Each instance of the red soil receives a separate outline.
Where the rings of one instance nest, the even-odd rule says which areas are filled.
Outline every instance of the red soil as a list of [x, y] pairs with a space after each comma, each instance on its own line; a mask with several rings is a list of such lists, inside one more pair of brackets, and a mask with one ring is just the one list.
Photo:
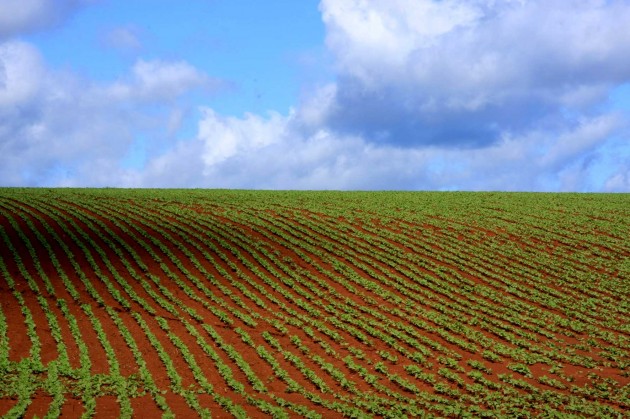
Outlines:
[[80, 417], [84, 412], [84, 408], [81, 400], [77, 398], [67, 396], [61, 409], [61, 417], [68, 418], [75, 418]]
[[28, 418], [39, 417], [44, 417], [48, 410], [53, 399], [51, 396], [38, 392], [33, 396], [30, 404], [28, 407], [24, 417]]
[[[423, 371], [467, 397], [473, 396], [470, 360], [482, 362], [493, 371], [484, 378], [504, 387], [500, 374], [509, 374], [542, 391], [552, 391], [561, 397], [572, 395], [571, 385], [587, 389], [607, 378], [619, 387], [630, 384], [621, 368], [592, 351], [570, 348], [584, 342], [584, 333], [569, 337], [559, 333], [554, 340], [534, 331], [533, 322], [514, 323], [500, 314], [483, 314], [489, 320], [503, 324], [513, 332], [530, 333], [538, 339], [533, 344], [548, 351], [553, 344], [561, 354], [589, 355], [597, 366], [589, 369], [563, 361], [562, 376], [551, 372], [552, 365], [537, 363], [527, 366], [533, 375], [529, 379], [507, 368], [518, 361], [505, 355], [499, 364], [484, 359], [480, 351], [472, 354], [446, 338], [450, 335], [470, 344], [477, 344], [472, 336], [450, 330], [448, 335], [411, 326], [412, 333], [396, 331], [392, 324], [412, 325], [411, 320], [421, 321], [436, 329], [444, 327], [432, 315], [448, 316], [453, 323], [462, 324], [505, 347], [518, 351], [518, 346], [475, 323], [468, 309], [474, 302], [464, 290], [438, 291], [415, 280], [411, 266], [435, 284], [442, 283], [439, 275], [425, 266], [437, 266], [471, 282], [565, 319], [565, 313], [509, 293], [489, 281], [481, 271], [460, 267], [450, 256], [449, 243], [460, 242], [470, 260], [475, 260], [474, 249], [488, 249], [486, 242], [510, 241], [523, 249], [539, 250], [547, 244], [521, 238], [500, 229], [491, 230], [454, 221], [448, 226], [379, 218], [368, 213], [336, 215], [279, 207], [263, 210], [212, 205], [174, 206], [162, 201], [129, 201], [126, 208], [115, 202], [82, 202], [58, 201], [36, 205], [6, 200], [19, 226], [35, 248], [36, 258], [32, 258], [20, 237], [0, 210], [0, 222], [58, 322], [72, 368], [80, 368], [79, 349], [66, 318], [55, 302], [62, 298], [79, 325], [92, 365], [90, 373], [109, 375], [112, 371], [105, 349], [81, 305], [88, 304], [103, 329], [123, 378], [135, 377], [141, 368], [106, 308], [112, 307], [133, 338], [155, 385], [177, 417], [198, 416], [182, 395], [177, 393], [164, 362], [132, 313], [139, 313], [171, 361], [184, 390], [192, 390], [198, 405], [217, 417], [229, 416], [213, 396], [205, 393], [175, 341], [183, 343], [218, 397], [226, 398], [253, 417], [267, 416], [255, 405], [256, 400], [278, 407], [273, 395], [328, 417], [339, 415], [324, 404], [351, 404], [365, 395], [377, 396], [382, 402], [396, 404], [396, 397], [425, 403], [393, 380], [397, 376], [414, 385], [424, 395], [458, 402], [458, 397], [441, 394], [431, 385], [410, 375], [404, 367], [416, 363], [407, 356], [417, 349], [394, 334], [400, 332], [410, 339], [423, 336], [459, 359], [453, 369], [465, 385], [459, 387], [439, 375], [446, 355], [433, 348]], [[3, 248], [2, 258], [35, 320], [44, 366], [60, 356], [43, 310], [12, 257]], [[27, 357], [31, 345], [20, 308], [5, 279], [0, 282], [1, 310], [7, 320], [8, 358], [13, 362]], [[191, 278], [197, 279], [222, 301], [232, 325], [227, 324], [168, 277], [168, 270], [200, 298], [211, 303]], [[129, 398], [135, 417], [154, 417], [162, 413], [156, 401], [142, 387]], [[267, 389], [258, 393], [234, 358], [202, 327], [209, 324], [242, 358]], [[76, 301], [65, 287], [49, 255], [25, 220], [29, 220], [52, 247], [61, 269], [81, 295]], [[119, 417], [122, 408], [110, 388], [97, 398], [96, 417]], [[188, 329], [193, 328], [228, 368], [234, 380], [244, 385], [236, 392], [220, 374], [219, 367]], [[300, 394], [287, 392], [287, 384], [256, 351], [261, 346], [302, 390]], [[39, 389], [24, 416], [45, 415], [53, 398]], [[62, 417], [79, 417], [84, 410], [82, 401], [67, 394], [62, 409]], [[288, 355], [294, 355], [331, 390], [323, 394], [314, 381], [297, 368]], [[102, 307], [88, 293], [72, 263], [74, 259], [105, 303]], [[350, 275], [379, 286], [390, 295], [389, 299], [336, 271], [336, 266], [344, 266]], [[378, 379], [380, 387], [365, 380], [342, 360], [347, 357]], [[80, 233], [85, 231], [105, 256], [89, 245], [88, 256], [70, 236], [83, 239]], [[623, 339], [628, 333], [599, 324], [604, 315], [589, 314], [590, 323]], [[509, 259], [498, 253], [493, 270], [498, 277], [512, 275], [500, 265]], [[540, 376], [552, 377], [567, 386], [563, 391], [538, 382]], [[410, 307], [393, 301], [409, 301], [410, 283], [423, 291]], [[620, 411], [629, 407], [620, 400], [590, 398]], [[46, 293], [37, 262], [54, 285], [54, 295]], [[17, 401], [9, 397], [0, 397], [0, 414], [6, 413]], [[102, 281], [107, 279], [130, 306], [127, 310]], [[374, 257], [378, 253], [405, 262], [393, 267]], [[479, 294], [480, 301], [506, 310], [510, 307]], [[69, 249], [67, 254], [45, 227], [49, 225]], [[264, 338], [263, 332], [269, 332], [282, 348], [281, 353]], [[340, 372], [354, 384], [351, 391], [334, 376]], [[237, 316], [237, 311], [250, 315], [258, 323], [254, 327]], [[156, 276], [172, 295], [166, 297], [151, 278]], [[303, 283], [282, 270], [279, 264], [292, 267]], [[359, 329], [371, 342], [366, 344], [350, 332]], [[316, 328], [321, 325], [338, 333], [334, 339]], [[253, 344], [244, 343], [236, 328], [248, 333]], [[401, 289], [380, 282], [379, 276], [400, 284]], [[248, 294], [263, 300], [267, 310], [252, 302]], [[117, 281], [115, 272], [129, 284], [130, 293]], [[136, 299], [141, 298], [157, 314], [151, 315]], [[560, 292], [563, 288], [549, 277], [549, 287]], [[334, 373], [325, 370], [318, 358], [334, 366]], [[529, 269], [532, 263], [523, 259], [514, 265]], [[162, 329], [156, 316], [167, 321], [169, 332]], [[298, 246], [288, 242], [282, 234], [304, 243]], [[595, 338], [597, 345], [615, 346], [601, 338]], [[383, 360], [381, 352], [397, 357], [396, 361]], [[374, 367], [381, 362], [387, 367], [387, 375]], [[335, 240], [321, 231], [332, 231], [341, 237]], [[194, 319], [185, 308], [192, 309], [201, 319]], [[596, 295], [612, 295], [604, 290], [593, 290]], [[272, 326], [278, 320], [284, 332]], [[228, 271], [230, 278], [221, 276], [220, 270]], [[527, 390], [516, 388], [517, 393], [528, 394]], [[320, 396], [324, 405], [312, 400]], [[308, 254], [309, 263], [299, 253]], [[554, 247], [568, 246], [559, 242]]]
[[14, 398], [3, 398], [1, 399], [0, 400], [0, 415], [5, 416], [18, 402], [18, 400]]
[[97, 398], [96, 403], [95, 416], [101, 418], [115, 419], [120, 417], [120, 407], [115, 397], [111, 396], [104, 396]]

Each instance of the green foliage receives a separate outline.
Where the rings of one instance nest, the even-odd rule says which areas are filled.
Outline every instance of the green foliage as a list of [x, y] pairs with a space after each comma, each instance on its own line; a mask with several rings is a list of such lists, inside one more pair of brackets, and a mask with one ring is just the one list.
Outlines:
[[518, 373], [523, 375], [526, 377], [531, 378], [533, 377], [531, 372], [527, 366], [526, 365], [517, 363], [512, 363], [514, 364], [508, 364], [507, 368]]
[[[167, 418], [179, 413], [170, 403], [176, 395], [200, 417], [209, 417], [211, 402], [232, 416], [319, 417], [322, 410], [330, 416], [367, 417], [524, 417], [535, 411], [545, 416], [616, 417], [630, 406], [627, 392], [630, 298], [627, 230], [630, 204], [627, 195], [458, 193], [226, 191], [222, 190], [0, 189], [0, 398], [16, 400], [6, 415], [23, 417], [34, 397], [50, 396], [48, 417], [57, 417], [68, 398], [79, 398], [86, 417], [95, 415], [98, 397], [115, 396], [122, 417], [132, 417], [133, 399], [148, 394]], [[541, 365], [549, 375], [534, 376]], [[495, 374], [506, 366], [513, 374]]]

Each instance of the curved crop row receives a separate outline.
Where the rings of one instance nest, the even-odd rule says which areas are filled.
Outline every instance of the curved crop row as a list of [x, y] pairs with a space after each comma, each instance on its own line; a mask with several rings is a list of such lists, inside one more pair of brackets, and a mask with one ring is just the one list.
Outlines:
[[42, 415], [120, 416], [279, 417], [515, 416], [529, 414], [615, 417], [630, 408], [630, 329], [628, 325], [630, 286], [629, 200], [627, 195], [289, 192], [140, 190], [58, 190], [0, 189], [0, 414], [12, 417]]

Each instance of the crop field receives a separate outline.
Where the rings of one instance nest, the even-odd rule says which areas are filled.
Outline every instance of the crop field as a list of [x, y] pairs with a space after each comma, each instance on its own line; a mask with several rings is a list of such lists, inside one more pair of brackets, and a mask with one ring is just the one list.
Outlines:
[[630, 194], [572, 194], [408, 192], [287, 192], [216, 190], [0, 189], [0, 416], [9, 417], [407, 417], [627, 417], [630, 407]]

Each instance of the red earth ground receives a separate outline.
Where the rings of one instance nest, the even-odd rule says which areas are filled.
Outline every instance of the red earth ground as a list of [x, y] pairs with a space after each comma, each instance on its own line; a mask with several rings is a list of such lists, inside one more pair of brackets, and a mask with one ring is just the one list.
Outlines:
[[[86, 411], [86, 395], [78, 391], [78, 377], [69, 372], [81, 370], [81, 344], [88, 350], [90, 380], [121, 376], [131, 387], [124, 394], [110, 386], [94, 384], [95, 417], [120, 417], [123, 398], [129, 401], [134, 417], [150, 417], [164, 413], [154, 395], [162, 395], [169, 410], [178, 417], [194, 417], [205, 411], [214, 417], [229, 417], [226, 401], [241, 408], [247, 417], [270, 417], [269, 405], [295, 418], [308, 412], [325, 417], [359, 414], [370, 416], [428, 413], [435, 415], [541, 413], [546, 406], [560, 413], [620, 415], [628, 408], [630, 330], [627, 326], [628, 288], [615, 289], [630, 253], [628, 241], [612, 229], [587, 236], [576, 234], [568, 225], [552, 226], [544, 213], [518, 220], [502, 209], [468, 216], [430, 214], [414, 218], [404, 211], [383, 215], [373, 210], [307, 208], [286, 202], [243, 205], [205, 201], [190, 203], [168, 200], [128, 199], [60, 196], [51, 198], [0, 196], [1, 256], [6, 272], [0, 281], [0, 304], [6, 327], [4, 350], [9, 366], [38, 356], [45, 369], [66, 351], [70, 371], [60, 379], [65, 392], [60, 408], [62, 417], [78, 417]], [[24, 417], [45, 416], [53, 404], [53, 396], [44, 386], [46, 371], [32, 374], [33, 389]], [[5, 415], [20, 402], [12, 387], [17, 372], [6, 368], [0, 414]], [[120, 323], [129, 331], [153, 382], [153, 390], [140, 382], [141, 365], [119, 328]], [[26, 312], [32, 316], [36, 335], [30, 337]], [[487, 369], [480, 380], [473, 372], [482, 362]], [[273, 366], [261, 356], [261, 350], [273, 356]], [[424, 376], [412, 375], [409, 366], [419, 367]], [[56, 319], [60, 333], [56, 336], [49, 319]], [[72, 331], [72, 319], [76, 320], [81, 338]], [[521, 373], [515, 365], [525, 365], [530, 373]], [[71, 293], [63, 274], [77, 291]], [[58, 301], [66, 302], [66, 314]]]

